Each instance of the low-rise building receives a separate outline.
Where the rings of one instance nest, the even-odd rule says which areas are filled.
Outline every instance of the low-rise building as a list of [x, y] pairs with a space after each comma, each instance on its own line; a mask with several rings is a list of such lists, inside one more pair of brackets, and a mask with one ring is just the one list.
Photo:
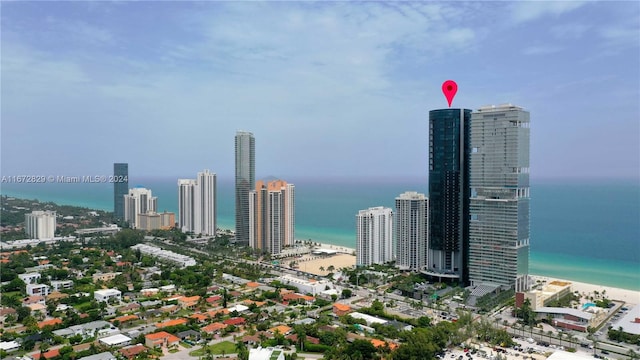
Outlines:
[[555, 280], [546, 284], [540, 285], [536, 288], [530, 291], [516, 294], [516, 307], [521, 307], [525, 300], [529, 300], [532, 309], [535, 310], [549, 305], [550, 302], [561, 299], [563, 297], [571, 293], [573, 283], [564, 281]]
[[350, 306], [346, 304], [336, 303], [334, 304], [333, 305], [333, 313], [337, 316], [343, 316], [350, 313], [352, 310]]
[[249, 356], [249, 360], [283, 360], [285, 359], [284, 355], [284, 351], [281, 349], [276, 349], [271, 347], [265, 348], [258, 347], [254, 349], [250, 349]]
[[104, 281], [102, 282], [107, 282], [115, 279], [116, 276], [122, 274], [121, 272], [111, 272], [107, 273], [97, 273], [92, 275], [93, 281], [93, 282]]
[[29, 296], [39, 295], [42, 296], [47, 296], [50, 292], [50, 288], [48, 285], [44, 284], [27, 284], [26, 287], [26, 294]]
[[109, 352], [104, 352], [102, 353], [96, 354], [80, 358], [77, 360], [117, 360], [116, 356]]
[[150, 348], [159, 347], [167, 348], [178, 344], [180, 340], [178, 337], [166, 332], [163, 331], [159, 332], [145, 335], [145, 345]]
[[125, 335], [121, 334], [117, 334], [115, 335], [114, 335], [102, 338], [98, 341], [103, 345], [111, 347], [111, 346], [115, 347], [119, 347], [126, 346], [130, 344], [132, 339], [129, 337]]
[[547, 307], [542, 307], [534, 310], [538, 319], [547, 319], [551, 316], [551, 324], [554, 326], [579, 331], [586, 332], [588, 327], [595, 327], [599, 321], [599, 317], [595, 314], [571, 308]]
[[122, 294], [120, 290], [114, 289], [104, 289], [100, 290], [96, 290], [94, 293], [94, 299], [99, 302], [106, 302], [115, 301], [120, 302], [122, 299]]
[[59, 291], [72, 289], [74, 284], [72, 280], [53, 280], [55, 281], [51, 281], [51, 288], [55, 291]]
[[19, 274], [18, 277], [26, 284], [34, 284], [39, 282], [41, 277], [41, 274], [36, 272], [27, 272], [29, 273]]
[[15, 341], [8, 341], [6, 342], [0, 342], [0, 350], [7, 352], [7, 353], [17, 351], [19, 348], [20, 350], [20, 343], [19, 343]]
[[319, 294], [328, 287], [326, 286], [333, 287], [329, 281], [325, 280], [311, 280], [301, 279], [288, 274], [282, 276], [277, 279], [279, 281], [283, 284], [296, 287], [300, 293], [305, 294], [310, 294], [314, 296]]

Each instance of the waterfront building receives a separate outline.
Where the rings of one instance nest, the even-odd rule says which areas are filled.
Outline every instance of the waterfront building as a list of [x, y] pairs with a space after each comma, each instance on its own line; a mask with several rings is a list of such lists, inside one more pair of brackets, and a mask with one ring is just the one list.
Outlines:
[[144, 214], [138, 214], [138, 229], [145, 230], [147, 231], [160, 229], [165, 230], [169, 230], [175, 226], [175, 214], [171, 212], [158, 213], [150, 211]]
[[178, 185], [179, 219], [178, 226], [183, 231], [212, 236], [216, 235], [217, 223], [217, 195], [216, 191], [217, 178], [215, 173], [211, 173], [208, 169], [198, 173], [196, 179], [178, 179]]
[[235, 242], [240, 245], [249, 246], [250, 227], [249, 220], [250, 216], [249, 199], [249, 194], [255, 187], [255, 140], [253, 134], [249, 132], [237, 131], [235, 138], [235, 229]]
[[178, 227], [184, 232], [192, 232], [195, 228], [195, 219], [196, 179], [178, 179]]
[[395, 222], [394, 226], [395, 232], [396, 254], [396, 266], [401, 270], [420, 271], [427, 265], [428, 253], [428, 241], [429, 237], [428, 224], [429, 199], [423, 194], [415, 192], [406, 192], [394, 199], [396, 204], [394, 218]]
[[472, 285], [491, 283], [513, 288], [517, 291], [524, 291], [528, 289], [529, 245], [530, 235], [529, 220], [530, 204], [529, 181], [530, 113], [519, 107], [509, 104], [505, 105], [482, 107], [471, 114], [470, 197], [469, 252], [469, 275]]
[[367, 266], [373, 264], [381, 264], [395, 260], [393, 241], [393, 213], [391, 208], [379, 207], [373, 207], [365, 210], [360, 210], [356, 216], [356, 234], [357, 238], [356, 261], [356, 266]]
[[428, 268], [422, 272], [439, 281], [449, 281], [468, 284], [467, 266], [468, 260], [469, 198], [470, 193], [469, 180], [470, 132], [471, 110], [450, 108], [429, 111], [429, 241]]
[[252, 248], [275, 255], [280, 253], [284, 247], [293, 245], [295, 230], [295, 189], [294, 185], [282, 180], [268, 181], [270, 182], [260, 181], [256, 182], [256, 189], [250, 192], [249, 197], [249, 207], [250, 211], [249, 216], [249, 244]]
[[128, 191], [128, 163], [114, 163], [113, 169], [114, 179], [114, 215], [117, 220], [124, 220], [124, 197]]
[[138, 214], [145, 214], [148, 212], [157, 212], [157, 198], [152, 196], [152, 191], [142, 187], [135, 187], [137, 188], [130, 189], [128, 194], [124, 196], [124, 220], [128, 222], [131, 228], [139, 228]]
[[33, 211], [29, 214], [25, 214], [25, 231], [30, 239], [50, 239], [54, 238], [56, 227], [56, 212], [47, 210], [48, 211]]

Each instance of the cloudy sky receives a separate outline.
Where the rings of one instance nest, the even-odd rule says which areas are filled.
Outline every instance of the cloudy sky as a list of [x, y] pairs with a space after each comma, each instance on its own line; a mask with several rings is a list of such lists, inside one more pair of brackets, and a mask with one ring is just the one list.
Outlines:
[[640, 2], [363, 2], [87, 2], [1, 2], [1, 175], [64, 175], [109, 174], [113, 162], [129, 162], [130, 173], [146, 176], [190, 176], [207, 167], [222, 177], [233, 177], [235, 130], [252, 131], [256, 138], [257, 176], [335, 176], [426, 177], [428, 110], [448, 107], [440, 88], [443, 80], [454, 79], [460, 88], [452, 106], [475, 109], [486, 104], [514, 103], [532, 112], [531, 173], [536, 178], [561, 178], [640, 177]]

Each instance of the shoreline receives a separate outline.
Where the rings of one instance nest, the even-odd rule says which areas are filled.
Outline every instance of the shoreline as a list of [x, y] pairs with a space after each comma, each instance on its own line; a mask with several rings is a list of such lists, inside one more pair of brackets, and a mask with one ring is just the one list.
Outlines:
[[[640, 304], [640, 290], [636, 290], [617, 287], [609, 285], [604, 285], [589, 283], [581, 281], [539, 274], [528, 274], [534, 281], [539, 280], [548, 282], [556, 280], [568, 282], [572, 283], [572, 291], [577, 291], [583, 294], [593, 293], [596, 291], [601, 294], [605, 292], [607, 298], [614, 300], [623, 301], [627, 303], [636, 305]], [[343, 254], [354, 254], [357, 249], [344, 246], [331, 244], [326, 242], [321, 242], [316, 248], [337, 250]]]
[[[558, 261], [557, 256], [564, 256], [564, 254], [537, 252], [532, 252], [533, 257], [539, 256], [538, 261], [533, 261], [530, 265], [531, 275], [550, 278], [565, 278], [574, 283], [580, 283], [589, 284], [600, 287], [608, 287], [626, 290], [633, 292], [640, 292], [640, 286], [636, 287], [633, 286], [636, 279], [633, 274], [628, 272], [629, 265], [624, 265], [627, 267], [618, 271], [626, 271], [629, 276], [625, 276], [623, 286], [617, 285], [612, 285], [606, 279], [615, 279], [616, 273], [613, 273], [592, 279], [598, 283], [590, 283], [588, 277], [577, 274], [573, 277], [571, 271], [576, 269], [571, 269], [566, 266], [562, 268], [563, 263], [558, 263], [558, 269], [549, 269], [548, 273], [545, 269], [549, 267], [551, 262]], [[95, 206], [91, 199], [82, 202], [64, 200], [57, 197], [53, 200], [49, 195], [48, 199], [40, 199], [40, 201], [47, 202], [51, 202], [61, 205], [68, 205], [86, 208], [90, 210], [95, 209], [106, 211], [110, 211], [110, 209]], [[317, 241], [321, 247], [329, 249], [341, 249], [340, 252], [348, 254], [352, 253], [356, 250], [351, 247], [333, 243], [330, 236], [321, 242]], [[27, 200], [30, 198], [41, 198], [38, 196], [32, 196], [20, 191], [3, 191], [3, 196], [14, 197]], [[222, 229], [229, 228], [231, 224], [227, 221], [219, 221], [218, 225]], [[315, 243], [313, 238], [320, 239], [324, 238], [315, 234], [311, 240]], [[574, 266], [583, 267], [582, 261]], [[300, 241], [306, 241], [310, 238], [301, 238]], [[551, 255], [553, 257], [547, 260], [542, 260]], [[640, 285], [640, 278], [638, 282]]]
[[631, 304], [636, 305], [640, 304], [640, 291], [633, 290], [583, 282], [573, 280], [534, 274], [530, 274], [534, 281], [538, 280], [545, 281], [548, 283], [552, 281], [560, 281], [572, 283], [572, 291], [577, 291], [582, 295], [594, 294], [596, 291], [600, 294], [605, 294], [604, 297], [614, 301], [622, 301]]

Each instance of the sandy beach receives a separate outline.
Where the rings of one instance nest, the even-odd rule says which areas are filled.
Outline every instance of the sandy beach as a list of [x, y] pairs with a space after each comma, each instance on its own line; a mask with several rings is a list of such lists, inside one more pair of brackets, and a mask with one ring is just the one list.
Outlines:
[[[323, 276], [331, 273], [326, 269], [332, 266], [335, 268], [332, 272], [336, 272], [340, 269], [346, 267], [353, 267], [356, 263], [356, 257], [348, 254], [337, 254], [330, 256], [323, 257], [317, 256], [304, 256], [303, 258], [296, 261], [298, 265], [298, 269], [310, 273]], [[324, 270], [320, 270], [321, 266]]]
[[[318, 244], [314, 249], [322, 249], [335, 250], [339, 253], [337, 255], [322, 257], [309, 254], [298, 260], [299, 269], [308, 272], [319, 275], [325, 275], [330, 272], [326, 269], [333, 264], [335, 269], [334, 272], [344, 267], [350, 267], [355, 266], [356, 260], [355, 253], [356, 249], [347, 247], [323, 243]], [[640, 305], [640, 291], [637, 291], [581, 282], [568, 279], [562, 279], [539, 275], [531, 275], [535, 282], [538, 280], [549, 282], [556, 280], [564, 281], [572, 283], [572, 290], [588, 297], [593, 295], [596, 299], [595, 293], [604, 294], [607, 299], [621, 301], [629, 304], [636, 305]], [[319, 270], [322, 266], [324, 271]]]
[[596, 290], [600, 294], [604, 294], [605, 297], [611, 300], [623, 301], [630, 304], [636, 305], [640, 304], [640, 291], [636, 291], [592, 284], [565, 279], [560, 279], [537, 275], [530, 275], [536, 280], [540, 280], [550, 282], [556, 280], [564, 281], [572, 283], [572, 290], [577, 291], [581, 294], [588, 296], [594, 295]]

